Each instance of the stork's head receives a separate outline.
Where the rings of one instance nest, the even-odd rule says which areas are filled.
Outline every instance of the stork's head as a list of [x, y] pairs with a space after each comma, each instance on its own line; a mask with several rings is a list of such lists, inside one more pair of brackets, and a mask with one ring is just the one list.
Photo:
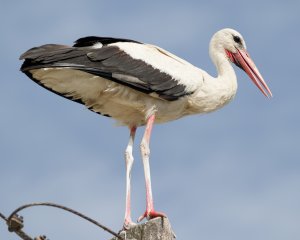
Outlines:
[[[251, 58], [246, 49], [246, 44], [241, 34], [234, 30], [229, 28], [225, 28], [215, 33], [211, 40], [210, 45], [210, 55], [214, 61], [219, 58], [216, 55], [220, 54], [226, 57], [228, 60], [244, 70], [254, 83], [266, 97], [271, 97], [272, 94], [269, 88], [265, 82]], [[220, 59], [225, 59], [221, 57]], [[219, 64], [216, 62], [217, 66]]]

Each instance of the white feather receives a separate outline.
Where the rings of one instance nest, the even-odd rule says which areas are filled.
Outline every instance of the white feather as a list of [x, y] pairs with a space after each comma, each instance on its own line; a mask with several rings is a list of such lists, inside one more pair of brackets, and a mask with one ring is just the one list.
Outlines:
[[106, 79], [87, 73], [81, 71], [65, 68], [49, 68], [47, 69], [38, 69], [30, 71], [35, 79], [41, 82], [41, 84], [53, 90], [74, 100], [79, 99], [89, 108], [96, 112], [108, 115], [114, 118], [122, 125], [137, 126], [145, 124], [147, 117], [151, 113], [156, 112], [156, 122], [161, 123], [177, 119], [183, 116], [185, 104], [182, 104], [187, 100], [181, 100], [170, 102], [148, 95]]
[[96, 49], [102, 48], [103, 46], [104, 45], [100, 42], [96, 42], [98, 43], [95, 43], [92, 47]]

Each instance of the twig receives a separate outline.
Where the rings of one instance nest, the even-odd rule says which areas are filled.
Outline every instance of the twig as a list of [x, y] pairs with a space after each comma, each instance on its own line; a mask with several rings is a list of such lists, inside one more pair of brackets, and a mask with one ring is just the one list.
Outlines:
[[0, 217], [6, 222], [7, 222], [7, 218], [0, 212]]
[[12, 219], [14, 215], [18, 213], [20, 211], [26, 208], [37, 206], [45, 206], [58, 208], [69, 212], [74, 214], [90, 222], [108, 232], [114, 236], [121, 240], [123, 240], [123, 238], [115, 232], [110, 229], [107, 227], [94, 220], [79, 212], [67, 207], [58, 204], [50, 203], [46, 203], [42, 202], [40, 203], [33, 203], [24, 205], [20, 207], [13, 211], [7, 219], [6, 221], [9, 223]]
[[26, 208], [37, 206], [45, 206], [58, 208], [67, 211], [76, 215], [90, 222], [108, 232], [114, 236], [121, 240], [124, 240], [121, 236], [107, 227], [79, 212], [67, 207], [58, 204], [43, 202], [39, 203], [32, 203], [24, 205], [18, 208], [11, 213], [7, 219], [0, 211], [0, 218], [1, 218], [5, 221], [8, 226], [8, 230], [11, 232], [15, 232], [18, 236], [24, 240], [38, 240], [42, 239], [45, 240], [46, 238], [45, 236], [41, 236], [37, 238], [34, 238], [34, 239], [29, 236], [23, 231], [22, 232], [23, 224], [23, 218], [18, 216], [17, 213]]

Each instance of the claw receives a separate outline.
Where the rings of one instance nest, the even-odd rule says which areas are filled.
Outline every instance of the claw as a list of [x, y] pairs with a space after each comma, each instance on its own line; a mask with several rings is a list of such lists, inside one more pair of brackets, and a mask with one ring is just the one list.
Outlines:
[[133, 227], [137, 225], [137, 224], [131, 221], [125, 221], [123, 225], [123, 229], [121, 230], [126, 230], [124, 231], [128, 230]]
[[148, 220], [158, 217], [163, 217], [167, 218], [167, 217], [164, 213], [160, 212], [157, 212], [153, 210], [148, 212], [146, 210], [145, 213], [138, 218], [137, 222], [141, 222], [145, 217]]

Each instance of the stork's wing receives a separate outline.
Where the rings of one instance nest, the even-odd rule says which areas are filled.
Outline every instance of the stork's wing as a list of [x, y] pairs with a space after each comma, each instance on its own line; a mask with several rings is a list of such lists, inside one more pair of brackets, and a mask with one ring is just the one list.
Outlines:
[[[84, 72], [110, 80], [148, 94], [154, 93], [162, 99], [171, 101], [190, 94], [194, 92], [201, 78], [201, 71], [185, 61], [160, 48], [150, 45], [144, 44], [128, 39], [93, 37], [86, 37], [76, 41], [73, 47], [61, 45], [51, 44], [45, 45], [31, 49], [21, 55], [20, 59], [26, 59], [20, 69], [32, 79], [49, 90], [68, 98], [75, 100], [68, 96], [68, 92], [75, 91], [66, 89], [63, 92], [45, 85], [38, 77], [33, 74], [34, 70], [41, 69], [63, 69], [76, 70], [73, 75], [77, 74], [78, 70]], [[80, 95], [77, 99], [80, 103]], [[57, 78], [57, 71], [55, 71], [56, 76]], [[65, 77], [62, 74], [61, 78]]]

